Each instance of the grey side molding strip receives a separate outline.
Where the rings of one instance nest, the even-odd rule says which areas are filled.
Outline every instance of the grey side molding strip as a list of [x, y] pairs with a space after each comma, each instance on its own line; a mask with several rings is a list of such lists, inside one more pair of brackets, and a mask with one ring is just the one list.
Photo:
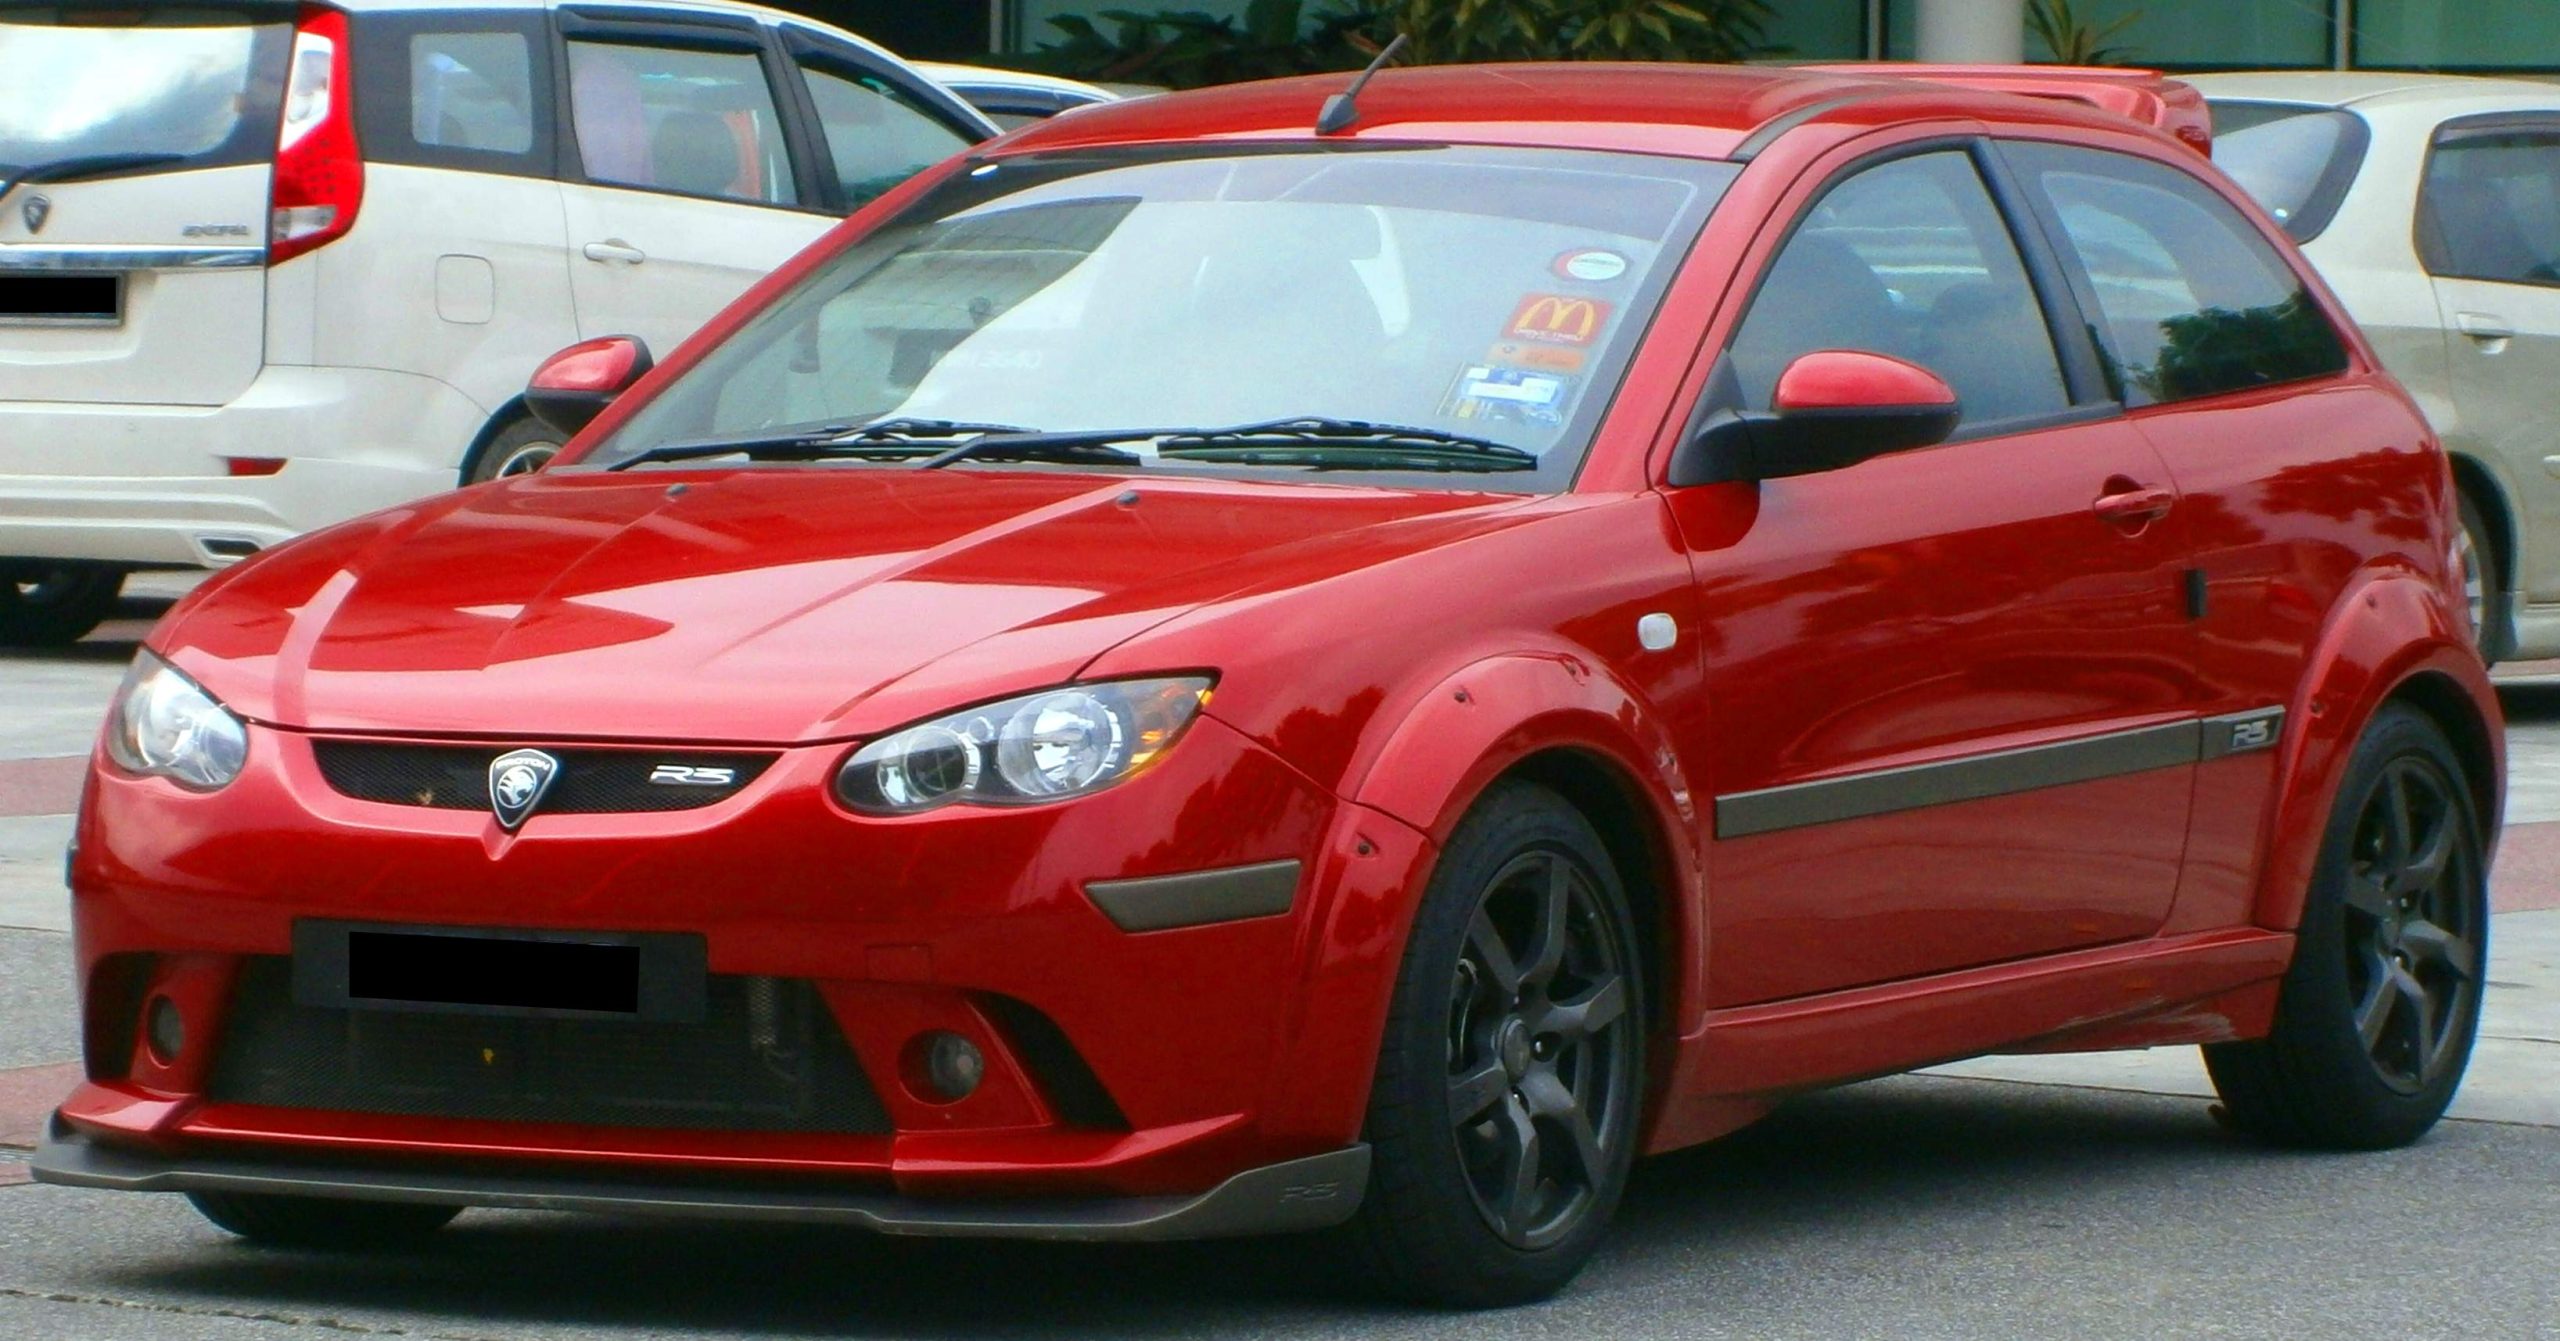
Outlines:
[[1293, 859], [1215, 870], [1121, 880], [1087, 882], [1084, 890], [1091, 901], [1123, 932], [1147, 932], [1289, 913], [1300, 879], [1301, 863]]
[[2022, 792], [2183, 765], [2273, 746], [2280, 732], [2284, 709], [2268, 708], [2206, 719], [2190, 720], [1962, 758], [1857, 774], [1717, 797], [1715, 804], [1716, 838], [1727, 839]]
[[1366, 1144], [1241, 1172], [1198, 1196], [1002, 1201], [947, 1201], [852, 1190], [815, 1181], [803, 1186], [653, 1183], [570, 1174], [296, 1162], [267, 1157], [208, 1154], [164, 1155], [105, 1145], [76, 1132], [58, 1118], [30, 1164], [38, 1182], [127, 1191], [218, 1191], [505, 1208], [846, 1224], [902, 1236], [1019, 1238], [1070, 1241], [1160, 1241], [1242, 1236], [1326, 1228], [1351, 1218], [1364, 1196], [1372, 1152]]
[[74, 272], [190, 270], [262, 267], [268, 253], [263, 246], [191, 246], [141, 247], [106, 245], [0, 245], [0, 272]]

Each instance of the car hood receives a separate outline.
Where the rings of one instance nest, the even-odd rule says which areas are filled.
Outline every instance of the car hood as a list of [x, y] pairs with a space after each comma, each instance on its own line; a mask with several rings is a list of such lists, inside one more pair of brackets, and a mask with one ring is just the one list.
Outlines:
[[154, 646], [245, 718], [294, 729], [395, 734], [784, 743], [863, 736], [947, 708], [1067, 680], [1102, 651], [1231, 591], [1271, 587], [1275, 563], [1292, 581], [1319, 581], [1510, 511], [1522, 498], [1281, 483], [1103, 478], [1083, 473], [818, 468], [564, 473], [520, 478], [375, 515], [262, 555], [203, 587], [154, 634]]

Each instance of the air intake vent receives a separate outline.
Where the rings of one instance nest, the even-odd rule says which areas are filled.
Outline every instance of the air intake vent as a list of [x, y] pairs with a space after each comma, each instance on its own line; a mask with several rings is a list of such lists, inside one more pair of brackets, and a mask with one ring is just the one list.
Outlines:
[[[735, 794], [759, 776], [774, 760], [770, 754], [708, 753], [675, 750], [564, 748], [549, 750], [561, 763], [560, 775], [540, 804], [540, 814], [680, 811], [707, 806]], [[438, 746], [343, 740], [314, 740], [313, 747], [321, 772], [334, 789], [353, 798], [383, 803], [443, 809], [486, 810], [489, 806], [489, 763], [517, 746]]]

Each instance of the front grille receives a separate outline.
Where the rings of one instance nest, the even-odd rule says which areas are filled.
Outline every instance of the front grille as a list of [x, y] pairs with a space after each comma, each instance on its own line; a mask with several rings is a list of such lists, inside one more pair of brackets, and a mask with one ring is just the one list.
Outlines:
[[215, 1100], [268, 1106], [406, 1115], [640, 1128], [881, 1134], [891, 1130], [885, 1111], [814, 987], [804, 981], [712, 975], [704, 1020], [691, 1024], [320, 1008], [293, 1002], [289, 959], [258, 956], [245, 962], [208, 1089]]
[[[772, 754], [712, 753], [678, 750], [564, 748], [545, 750], [560, 761], [560, 772], [538, 808], [542, 814], [676, 811], [704, 807], [734, 794], [758, 777], [773, 761]], [[346, 796], [375, 802], [443, 809], [487, 810], [490, 805], [488, 774], [490, 763], [516, 746], [448, 746], [323, 739], [312, 742], [319, 769], [332, 787]], [[657, 783], [649, 779], [666, 767], [731, 770], [730, 781], [714, 785]]]

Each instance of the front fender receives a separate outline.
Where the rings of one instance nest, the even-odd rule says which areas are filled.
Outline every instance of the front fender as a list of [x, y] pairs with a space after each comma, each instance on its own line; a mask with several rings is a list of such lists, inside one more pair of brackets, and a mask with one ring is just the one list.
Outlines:
[[[2444, 592], [2417, 573], [2375, 570], [2348, 590], [2333, 608], [2289, 709], [2285, 736], [2254, 918], [2259, 925], [2280, 931], [2298, 927], [2322, 839], [2354, 744], [2376, 712], [2422, 677], [2440, 677], [2450, 692], [2430, 695], [2426, 706], [2441, 716], [2448, 708], [2470, 714], [2479, 747], [2485, 751], [2484, 840], [2494, 853], [2505, 781], [2502, 713], [2484, 666]], [[2461, 723], [2449, 723], [2449, 733], [2462, 745]]]

